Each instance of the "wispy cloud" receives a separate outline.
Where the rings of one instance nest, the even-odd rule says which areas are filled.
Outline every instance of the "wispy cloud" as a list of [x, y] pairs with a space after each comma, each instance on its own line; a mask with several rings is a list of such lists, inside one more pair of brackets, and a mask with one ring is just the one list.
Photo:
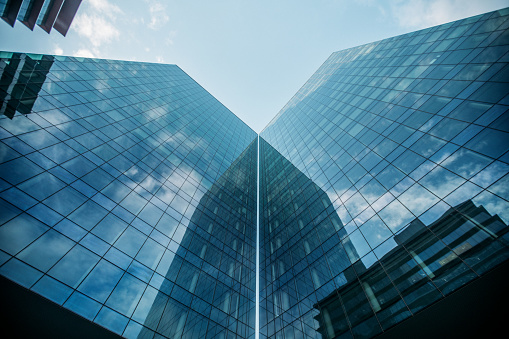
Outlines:
[[175, 30], [171, 30], [170, 32], [169, 30], [167, 37], [166, 42], [168, 46], [173, 45], [175, 37], [177, 36], [177, 31]]
[[121, 14], [123, 13], [121, 9], [117, 6], [112, 4], [105, 0], [89, 0], [91, 7], [98, 12], [111, 17], [116, 17], [117, 14]]
[[470, 1], [458, 0], [393, 0], [390, 5], [392, 14], [401, 26], [415, 29], [433, 26], [475, 15], [481, 13], [486, 12], [507, 6], [507, 0], [494, 0]]
[[54, 55], [62, 55], [63, 53], [63, 49], [61, 48], [57, 45], [55, 45], [55, 47], [52, 53]]
[[116, 39], [120, 36], [120, 32], [115, 28], [115, 26], [102, 16], [95, 14], [90, 15], [86, 14], [82, 14], [75, 19], [74, 26], [78, 33], [82, 36], [90, 40], [91, 44], [96, 48], [100, 46], [101, 44], [110, 42], [114, 39]]
[[150, 20], [148, 24], [148, 27], [155, 30], [159, 29], [165, 25], [169, 20], [169, 16], [166, 11], [166, 6], [159, 2], [150, 2], [149, 7], [150, 16]]
[[94, 58], [97, 56], [91, 51], [87, 49], [79, 49], [75, 51], [74, 51], [72, 55], [77, 57]]
[[[83, 10], [75, 19], [72, 27], [84, 40], [80, 49], [74, 52], [74, 56], [93, 57], [97, 57], [100, 53], [100, 46], [119, 39], [120, 33], [116, 23], [118, 17], [124, 14], [121, 8], [105, 0], [89, 0], [86, 7]], [[79, 51], [82, 55], [76, 55]]]

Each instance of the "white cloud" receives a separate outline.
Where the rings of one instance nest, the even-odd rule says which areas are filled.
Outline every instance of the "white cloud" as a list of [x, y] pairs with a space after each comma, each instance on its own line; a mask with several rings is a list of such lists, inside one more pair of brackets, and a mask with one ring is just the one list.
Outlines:
[[467, 1], [463, 0], [392, 0], [391, 5], [392, 13], [401, 26], [418, 29], [438, 25], [483, 13], [508, 6], [506, 0], [471, 0]]
[[95, 14], [89, 15], [85, 14], [76, 17], [73, 28], [82, 36], [88, 38], [94, 47], [99, 47], [101, 44], [110, 42], [115, 39], [119, 39], [120, 33], [111, 22], [106, 19], [105, 18]]
[[164, 58], [161, 56], [156, 56], [156, 62], [159, 63], [164, 63]]
[[91, 58], [95, 58], [96, 57], [94, 54], [94, 53], [87, 49], [80, 49], [74, 52], [73, 52], [72, 56], [79, 57]]
[[169, 21], [169, 17], [167, 13], [166, 12], [166, 8], [162, 3], [156, 2], [152, 2], [149, 7], [150, 17], [150, 22], [148, 23], [148, 27], [155, 30], [159, 29], [163, 26]]
[[118, 39], [120, 36], [120, 32], [117, 28], [117, 17], [124, 14], [120, 7], [112, 4], [106, 0], [87, 0], [87, 5], [75, 19], [72, 28], [82, 37], [86, 38], [90, 44], [85, 44], [86, 48], [90, 50], [90, 45], [97, 55], [98, 47], [105, 43], [109, 43], [114, 40]]
[[89, 0], [90, 4], [95, 11], [102, 13], [111, 17], [115, 17], [116, 14], [120, 14], [123, 13], [121, 9], [117, 6], [112, 4], [105, 0]]
[[175, 37], [177, 36], [177, 32], [176, 30], [173, 30], [169, 31], [166, 41], [167, 45], [169, 46], [173, 45]]
[[56, 45], [54, 50], [52, 54], [55, 55], [62, 55], [63, 53], [63, 49], [61, 48], [57, 45]]

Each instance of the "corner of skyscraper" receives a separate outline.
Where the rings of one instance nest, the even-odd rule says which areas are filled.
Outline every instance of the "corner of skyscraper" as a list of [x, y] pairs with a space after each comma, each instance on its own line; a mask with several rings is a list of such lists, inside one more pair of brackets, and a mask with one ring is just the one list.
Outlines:
[[23, 337], [229, 338], [405, 338], [493, 336], [504, 327], [509, 266], [509, 9], [503, 9], [333, 53], [265, 128], [259, 136], [176, 65], [0, 52], [0, 275], [4, 328]]

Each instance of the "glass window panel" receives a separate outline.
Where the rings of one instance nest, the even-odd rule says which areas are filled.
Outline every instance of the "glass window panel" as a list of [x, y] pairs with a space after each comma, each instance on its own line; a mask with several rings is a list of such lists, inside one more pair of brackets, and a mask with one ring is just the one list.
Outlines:
[[151, 239], [149, 238], [145, 243], [135, 258], [143, 264], [152, 269], [155, 269], [164, 252], [164, 248]]
[[101, 168], [96, 168], [96, 169], [86, 175], [81, 179], [91, 186], [97, 190], [101, 190], [114, 180], [114, 178]]
[[94, 321], [101, 325], [106, 327], [112, 331], [118, 334], [122, 334], [124, 330], [127, 325], [129, 319], [114, 311], [106, 307], [103, 307], [97, 316]]
[[83, 156], [78, 156], [64, 163], [62, 166], [64, 168], [75, 176], [80, 177], [93, 170], [93, 169], [97, 166], [89, 160], [87, 159]]
[[49, 196], [63, 188], [66, 184], [54, 176], [47, 172], [44, 172], [39, 175], [19, 185], [18, 187], [27, 193], [39, 200], [43, 200]]
[[472, 200], [477, 206], [481, 205], [492, 215], [497, 214], [503, 221], [506, 225], [509, 224], [509, 202], [487, 191], [484, 191], [473, 199]]
[[125, 330], [124, 329], [123, 337], [128, 338], [141, 338], [146, 334], [148, 334], [148, 336], [153, 336], [154, 334], [153, 332], [145, 327], [134, 321], [130, 320]]
[[126, 195], [130, 192], [129, 188], [120, 182], [116, 180], [111, 182], [108, 186], [104, 188], [101, 192], [109, 198], [118, 203], [124, 199]]
[[15, 158], [20, 156], [21, 154], [11, 148], [0, 142], [0, 163], [4, 163]]
[[451, 192], [456, 188], [460, 186], [465, 180], [451, 172], [439, 166], [435, 168], [418, 182], [434, 194], [440, 198], [443, 198]]
[[24, 134], [19, 136], [19, 138], [32, 147], [36, 149], [41, 149], [59, 142], [60, 141], [51, 134], [42, 129]]
[[100, 220], [104, 218], [107, 213], [107, 211], [103, 208], [94, 202], [89, 199], [86, 203], [81, 206], [71, 214], [68, 218], [80, 226], [87, 230], [92, 229]]
[[380, 217], [393, 233], [397, 232], [409, 223], [414, 217], [399, 201], [395, 200], [378, 213]]
[[425, 161], [425, 159], [417, 154], [409, 150], [407, 150], [393, 162], [393, 164], [406, 174], [410, 173], [421, 164]]
[[88, 233], [84, 238], [80, 240], [80, 244], [85, 247], [89, 249], [95, 253], [101, 256], [103, 256], [107, 251], [110, 247], [112, 245], [110, 245], [99, 238], [90, 233]]
[[106, 217], [93, 228], [92, 233], [93, 233], [100, 238], [109, 243], [112, 244], [116, 241], [120, 234], [127, 228], [128, 224], [123, 221], [117, 217], [109, 213]]
[[169, 250], [166, 250], [158, 266], [156, 271], [160, 274], [164, 276], [166, 276], [169, 270], [170, 266], [172, 266], [173, 261], [175, 257], [175, 253]]
[[357, 230], [351, 234], [343, 240], [343, 245], [351, 261], [351, 262], [355, 262], [366, 254], [371, 250], [369, 246], [363, 236], [359, 230]]
[[68, 146], [62, 143], [60, 143], [46, 148], [40, 151], [42, 153], [47, 157], [57, 163], [62, 163], [78, 155], [78, 153]]
[[32, 290], [42, 295], [52, 301], [61, 305], [62, 303], [66, 301], [69, 296], [73, 291], [72, 289], [65, 285], [55, 280], [50, 277], [45, 275], [35, 284]]
[[129, 274], [125, 274], [120, 281], [107, 301], [106, 305], [118, 312], [129, 317], [131, 316], [138, 303], [139, 300], [145, 289], [147, 285], [142, 282]]
[[164, 213], [159, 221], [156, 226], [156, 230], [157, 229], [164, 235], [171, 238], [172, 236], [179, 224], [179, 222], [174, 218], [165, 213]]
[[130, 194], [126, 196], [126, 198], [119, 204], [123, 207], [135, 215], [137, 215], [143, 208], [147, 203], [148, 202], [135, 192], [131, 192]]
[[73, 240], [77, 242], [78, 241], [87, 233], [85, 230], [73, 223], [67, 219], [63, 219], [62, 221], [57, 224], [54, 228], [56, 230]]
[[148, 203], [143, 209], [139, 215], [139, 219], [140, 218], [146, 222], [151, 225], [156, 225], [163, 213], [163, 211], [158, 208], [154, 205], [150, 203]]
[[439, 199], [424, 188], [420, 185], [416, 183], [401, 195], [397, 198], [401, 203], [415, 215], [418, 216], [435, 204]]
[[11, 137], [13, 138], [7, 138], [2, 140], [3, 143], [7, 145], [15, 151], [20, 153], [24, 155], [26, 155], [33, 152], [35, 150], [19, 139], [15, 137]]
[[70, 286], [75, 288], [95, 265], [99, 261], [99, 257], [90, 251], [81, 246], [76, 246], [61, 259], [48, 273], [48, 274]]
[[120, 279], [123, 273], [121, 269], [102, 259], [79, 286], [77, 290], [102, 303], [106, 300]]
[[506, 147], [509, 143], [509, 133], [504, 132], [491, 129], [487, 128], [481, 132], [469, 142], [465, 146], [473, 150], [491, 157], [496, 159], [507, 151], [507, 147]]
[[87, 319], [93, 320], [101, 308], [101, 304], [76, 291], [75, 291], [67, 301], [64, 306]]
[[37, 201], [26, 194], [15, 187], [9, 189], [0, 193], [0, 197], [4, 199], [22, 210], [26, 210], [31, 207], [37, 203]]
[[44, 203], [61, 214], [65, 216], [67, 215], [87, 200], [86, 197], [74, 189], [70, 187], [65, 187], [65, 188], [46, 199]]
[[1, 227], [0, 228], [0, 248], [13, 256], [49, 229], [48, 227], [32, 217], [26, 214], [22, 214], [8, 222]]
[[453, 139], [457, 135], [469, 125], [464, 122], [459, 121], [446, 118], [442, 119], [437, 125], [430, 130], [430, 134], [445, 140], [449, 141]]
[[132, 318], [137, 321], [152, 329], [156, 329], [163, 311], [165, 307], [168, 300], [168, 297], [149, 286], [148, 286], [135, 311]]
[[451, 80], [441, 88], [436, 94], [439, 95], [452, 98], [456, 97], [459, 93], [461, 93], [469, 84], [470, 86], [470, 82], [466, 81], [459, 81]]
[[39, 280], [43, 273], [35, 269], [15, 258], [12, 258], [0, 268], [0, 274], [17, 283], [29, 289], [37, 280]]
[[371, 248], [375, 248], [387, 239], [393, 235], [391, 231], [387, 227], [378, 216], [375, 216], [361, 226], [360, 229], [362, 233], [368, 242]]
[[449, 114], [449, 117], [461, 120], [468, 122], [473, 122], [478, 118], [484, 113], [492, 107], [492, 105], [484, 103], [478, 102], [466, 101], [461, 104]]
[[349, 200], [346, 201], [345, 205], [348, 211], [352, 217], [356, 216], [365, 209], [368, 205], [367, 203], [360, 193], [356, 193], [356, 194], [352, 196]]
[[482, 101], [480, 102], [496, 103], [502, 99], [507, 95], [507, 84], [505, 83], [491, 82], [487, 82], [481, 86], [477, 91], [469, 97], [469, 100]]
[[115, 243], [115, 247], [116, 247], [132, 257], [135, 257], [141, 247], [145, 241], [147, 237], [133, 227], [128, 227], [120, 237]]
[[2, 164], [0, 164], [0, 170], [1, 178], [5, 180], [14, 185], [16, 185], [27, 179], [28, 179], [44, 171], [43, 169], [36, 165], [32, 162], [26, 158], [21, 157]]
[[[0, 200], [0, 225], [4, 224], [7, 221], [11, 219], [20, 213], [22, 211], [11, 204], [3, 200]], [[1, 184], [1, 178], [0, 180], [0, 186]]]
[[387, 189], [389, 189], [399, 182], [403, 179], [405, 175], [399, 170], [393, 166], [389, 165], [382, 171], [376, 176], [377, 180]]
[[42, 271], [46, 271], [50, 268], [74, 246], [74, 242], [55, 231], [51, 230], [47, 232], [28, 247], [18, 254], [17, 257]]

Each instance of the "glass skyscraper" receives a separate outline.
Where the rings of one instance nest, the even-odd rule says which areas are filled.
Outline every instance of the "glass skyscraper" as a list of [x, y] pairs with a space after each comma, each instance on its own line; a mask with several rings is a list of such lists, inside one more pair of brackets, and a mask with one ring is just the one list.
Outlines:
[[263, 215], [261, 253], [260, 332], [267, 337], [339, 337], [373, 337], [453, 292], [508, 259], [509, 187], [509, 125], [508, 121], [509, 81], [509, 10], [502, 10], [333, 53], [260, 135], [272, 151], [261, 150], [261, 193]]
[[196, 337], [208, 332], [213, 337], [229, 331], [245, 338], [254, 334], [256, 222], [256, 134], [195, 82], [177, 66], [115, 61], [3, 53], [1, 76], [2, 86], [1, 153], [1, 223], [0, 231], [1, 275], [119, 334], [148, 337], [155, 333], [168, 337]]
[[177, 66], [2, 52], [0, 75], [0, 275], [113, 332], [131, 338], [255, 338], [258, 306], [260, 338], [365, 338], [386, 334], [467, 289], [507, 264], [509, 209], [509, 9], [505, 9], [334, 53], [258, 136]]

